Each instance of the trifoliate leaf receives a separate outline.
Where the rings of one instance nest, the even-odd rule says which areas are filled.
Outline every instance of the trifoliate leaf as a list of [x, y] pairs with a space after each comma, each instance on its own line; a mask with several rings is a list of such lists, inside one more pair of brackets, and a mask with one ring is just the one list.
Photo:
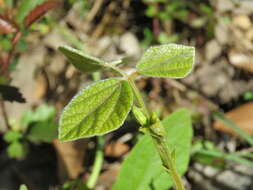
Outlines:
[[133, 101], [133, 97], [132, 90], [128, 82], [122, 79], [118, 78], [113, 78], [101, 81], [100, 81], [93, 84], [84, 89], [72, 99], [72, 100], [65, 108], [62, 115], [60, 120], [59, 133], [59, 138], [64, 141], [74, 140], [79, 138], [88, 137], [96, 135], [101, 135], [109, 132], [116, 129], [122, 125], [128, 114], [132, 106]]
[[78, 69], [83, 72], [92, 72], [100, 70], [103, 67], [108, 67], [107, 63], [104, 61], [92, 56], [87, 54], [83, 52], [68, 46], [63, 46], [59, 47], [59, 49], [68, 59], [70, 62], [72, 64]]
[[142, 74], [147, 76], [160, 77], [178, 78], [182, 78], [189, 74], [193, 67], [194, 63], [195, 51], [194, 47], [174, 44], [164, 44], [166, 45], [155, 46], [150, 48], [146, 51], [137, 65], [137, 71]]

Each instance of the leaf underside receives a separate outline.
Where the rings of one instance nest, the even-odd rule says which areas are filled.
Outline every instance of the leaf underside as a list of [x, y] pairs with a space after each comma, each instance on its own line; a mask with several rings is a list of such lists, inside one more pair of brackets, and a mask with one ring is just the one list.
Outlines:
[[83, 90], [72, 99], [70, 103], [66, 106], [63, 112], [60, 120], [59, 133], [59, 138], [64, 141], [74, 140], [76, 139], [98, 135], [102, 135], [118, 128], [122, 125], [128, 114], [132, 106], [133, 100], [132, 90], [128, 82], [119, 78], [113, 78], [97, 82], [89, 86]]
[[193, 67], [194, 63], [195, 51], [194, 47], [174, 44], [167, 44], [163, 45], [151, 47], [145, 52], [141, 59], [138, 63], [136, 67], [138, 72], [144, 75], [149, 76], [158, 77], [181, 78], [185, 77], [186, 75], [190, 73]]
[[[112, 190], [128, 190], [132, 189], [137, 190], [166, 190], [173, 186], [172, 180], [163, 167], [159, 156], [149, 135], [143, 135], [138, 142], [134, 147], [123, 163], [118, 177], [116, 182], [113, 186]], [[176, 165], [178, 170], [181, 175], [185, 172], [188, 166], [190, 155], [190, 149], [192, 137], [192, 130], [190, 114], [188, 110], [182, 109], [175, 112], [169, 116], [164, 119], [162, 123], [166, 130], [168, 143], [171, 151], [176, 149]]]
[[107, 67], [106, 62], [97, 58], [84, 53], [83, 52], [68, 46], [62, 46], [58, 48], [68, 59], [70, 62], [72, 64], [79, 70], [83, 72], [94, 72], [99, 70], [103, 67]]

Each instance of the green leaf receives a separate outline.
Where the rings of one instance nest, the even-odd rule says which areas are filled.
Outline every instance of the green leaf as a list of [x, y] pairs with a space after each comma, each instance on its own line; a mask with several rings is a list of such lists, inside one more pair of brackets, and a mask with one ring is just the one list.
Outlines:
[[188, 74], [189, 74], [193, 67], [194, 63], [195, 51], [194, 47], [174, 44], [164, 44], [166, 45], [155, 46], [150, 48], [146, 51], [137, 65], [137, 71], [142, 74], [148, 76], [159, 77], [180, 78], [184, 77]]
[[97, 58], [82, 52], [78, 50], [68, 46], [62, 46], [58, 48], [68, 59], [70, 62], [72, 64], [79, 70], [83, 72], [94, 72], [99, 70], [103, 67], [109, 67], [106, 62]]
[[[127, 190], [131, 189], [138, 190], [165, 190], [172, 186], [172, 181], [170, 177], [164, 169], [161, 162], [160, 158], [153, 144], [151, 137], [148, 135], [144, 135], [134, 147], [123, 163], [122, 167], [117, 180], [113, 186], [112, 190]], [[175, 150], [176, 164], [180, 174], [183, 174], [186, 170], [188, 166], [190, 155], [190, 150], [192, 137], [192, 133], [191, 120], [189, 111], [183, 109], [173, 113], [168, 117], [163, 120], [163, 124], [166, 130], [167, 134], [167, 139], [171, 150]]]
[[100, 81], [93, 84], [84, 89], [74, 97], [71, 101], [65, 108], [60, 119], [59, 134], [59, 138], [64, 141], [73, 140], [85, 137], [88, 137], [96, 135], [101, 135], [109, 132], [118, 128], [122, 125], [128, 114], [132, 106], [133, 100], [132, 90], [128, 82], [120, 78], [112, 78], [106, 80]]
[[55, 118], [56, 111], [54, 107], [46, 104], [43, 104], [39, 106], [35, 111], [29, 110], [23, 114], [22, 118], [21, 119], [21, 124], [23, 129], [25, 129], [32, 123], [38, 122], [45, 121]]
[[45, 121], [37, 122], [33, 127], [32, 125], [29, 131], [27, 137], [28, 137], [30, 141], [37, 143], [44, 142], [48, 143], [52, 142], [53, 139], [57, 138], [57, 127], [56, 123], [52, 120], [47, 120], [49, 121]]
[[16, 141], [12, 143], [7, 147], [7, 152], [9, 157], [11, 158], [15, 158], [19, 159], [25, 157], [26, 153], [27, 153], [27, 149], [26, 145], [18, 141]]
[[21, 185], [20, 186], [19, 190], [28, 190], [27, 186], [23, 184]]
[[11, 142], [12, 142], [16, 141], [22, 138], [22, 133], [21, 133], [18, 131], [11, 130], [7, 131], [4, 135], [4, 139], [5, 141], [10, 143]]

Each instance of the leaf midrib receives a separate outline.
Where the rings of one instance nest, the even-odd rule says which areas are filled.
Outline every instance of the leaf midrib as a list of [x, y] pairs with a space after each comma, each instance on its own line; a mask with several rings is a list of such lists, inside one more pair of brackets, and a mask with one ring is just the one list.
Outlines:
[[[107, 87], [95, 92], [96, 93], [93, 93], [86, 97], [83, 97], [85, 98], [75, 102], [76, 103], [82, 102], [86, 100], [86, 99], [91, 97], [94, 96], [95, 96], [106, 90], [111, 87], [115, 85], [119, 85], [117, 84], [121, 82], [121, 80], [120, 80], [115, 83], [111, 85], [107, 86]], [[77, 113], [74, 113], [67, 116], [68, 117], [73, 116], [71, 115], [81, 114], [81, 112]], [[81, 94], [85, 91], [90, 89], [85, 88], [87, 89], [83, 89], [80, 93]], [[92, 86], [92, 85], [88, 87], [89, 88], [93, 87]], [[78, 93], [77, 97], [79, 95]]]
[[[103, 101], [92, 110], [85, 115], [87, 116], [83, 116], [85, 117], [77, 123], [79, 124], [77, 124], [68, 131], [65, 136], [68, 136], [70, 132], [71, 134], [72, 130], [74, 130], [74, 128], [76, 128], [77, 126], [79, 131], [81, 127], [80, 125], [86, 117], [94, 112], [100, 107], [109, 99], [112, 97], [117, 90], [117, 87], [115, 87], [115, 88], [109, 96], [104, 99], [104, 101]], [[120, 83], [121, 81], [118, 82], [112, 85], [109, 85], [107, 88], [105, 88], [97, 93], [93, 94], [94, 95], [96, 95], [105, 90], [109, 88], [108, 87], [110, 87], [116, 85], [120, 85], [121, 87]], [[74, 114], [68, 115], [68, 117], [70, 117], [76, 114], [83, 114], [81, 113], [76, 113]], [[92, 95], [91, 95], [87, 97], [83, 100], [81, 101], [83, 101], [88, 98], [92, 96]]]
[[[116, 109], [114, 109], [118, 103], [118, 101], [121, 95], [121, 90], [122, 86], [123, 85], [119, 84], [120, 88], [119, 86], [120, 89], [116, 88], [116, 90], [114, 90], [110, 96], [101, 104], [96, 108], [93, 112], [89, 113], [89, 115], [97, 111], [100, 107], [104, 105], [106, 101], [112, 97], [117, 91], [118, 90], [120, 90], [120, 93], [116, 101], [115, 102], [115, 103], [111, 112], [112, 113], [109, 113], [107, 118], [104, 120], [103, 124], [105, 123], [114, 111]], [[95, 117], [95, 119], [92, 124], [91, 127], [88, 127], [90, 128], [85, 131], [88, 132], [93, 126], [95, 122], [97, 117]], [[94, 133], [95, 136], [97, 133]], [[87, 114], [86, 118], [88, 116]], [[82, 122], [84, 119], [81, 121]]]

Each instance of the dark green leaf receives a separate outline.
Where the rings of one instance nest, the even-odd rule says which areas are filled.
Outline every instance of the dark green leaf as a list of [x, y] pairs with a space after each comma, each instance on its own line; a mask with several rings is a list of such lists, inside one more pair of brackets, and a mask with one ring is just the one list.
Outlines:
[[103, 67], [108, 67], [107, 63], [104, 61], [92, 56], [82, 52], [76, 49], [72, 48], [68, 46], [62, 46], [58, 48], [68, 59], [70, 62], [72, 64], [78, 69], [83, 72], [94, 72], [99, 70]]

